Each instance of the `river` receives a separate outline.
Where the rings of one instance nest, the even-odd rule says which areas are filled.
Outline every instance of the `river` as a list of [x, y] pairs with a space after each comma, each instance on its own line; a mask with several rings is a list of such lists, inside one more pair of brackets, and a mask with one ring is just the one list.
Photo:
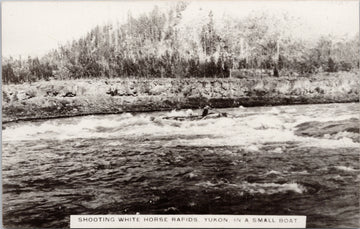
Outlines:
[[197, 110], [187, 110], [133, 114], [90, 116], [11, 123], [3, 125], [2, 139], [3, 221], [6, 227], [24, 228], [29, 227], [69, 227], [69, 215], [74, 214], [208, 214], [307, 215], [307, 227], [359, 227], [359, 185], [360, 181], [359, 152], [359, 119], [360, 107], [358, 103], [344, 104], [304, 105], [222, 109], [218, 111], [228, 113], [228, 117], [187, 121], [180, 121], [160, 118], [164, 116], [186, 116], [201, 112]]

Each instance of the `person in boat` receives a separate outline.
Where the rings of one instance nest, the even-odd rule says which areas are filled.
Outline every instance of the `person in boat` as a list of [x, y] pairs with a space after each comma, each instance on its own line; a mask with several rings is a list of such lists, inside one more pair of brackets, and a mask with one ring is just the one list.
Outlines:
[[209, 108], [209, 106], [205, 106], [203, 109], [202, 116], [203, 117], [207, 116], [209, 113], [210, 106]]
[[216, 114], [220, 117], [227, 117], [227, 113], [222, 113], [215, 111], [217, 112], [209, 112], [210, 109], [213, 109], [211, 107], [207, 105], [207, 107], [206, 105], [203, 109], [202, 116], [203, 118], [211, 114], [214, 114], [212, 115]]

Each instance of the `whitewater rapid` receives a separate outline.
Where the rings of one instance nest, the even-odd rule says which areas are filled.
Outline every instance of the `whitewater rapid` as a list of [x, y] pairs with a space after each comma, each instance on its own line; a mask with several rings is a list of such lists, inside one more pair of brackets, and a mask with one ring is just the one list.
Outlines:
[[[313, 146], [329, 148], [354, 147], [360, 147], [359, 143], [348, 137], [352, 133], [341, 132], [334, 136], [325, 136], [318, 138], [307, 136], [297, 136], [294, 132], [296, 126], [304, 122], [315, 121], [323, 122], [344, 120], [352, 118], [358, 118], [359, 110], [358, 104], [347, 104], [346, 109], [335, 109], [343, 104], [328, 104], [326, 105], [307, 105], [249, 108], [243, 107], [217, 110], [221, 112], [227, 112], [230, 116], [213, 119], [191, 120], [179, 121], [162, 119], [162, 117], [187, 116], [202, 113], [198, 110], [186, 110], [166, 112], [158, 112], [142, 114], [134, 114], [126, 113], [118, 115], [89, 116], [31, 122], [20, 122], [6, 126], [2, 133], [3, 141], [44, 140], [54, 139], [58, 140], [104, 138], [124, 139], [139, 138], [169, 138], [165, 145], [206, 146], [243, 146], [252, 151], [256, 151], [265, 143], [288, 142], [296, 142], [303, 146]], [[273, 153], [282, 153], [282, 147], [274, 149]], [[119, 141], [113, 143], [121, 145]]]

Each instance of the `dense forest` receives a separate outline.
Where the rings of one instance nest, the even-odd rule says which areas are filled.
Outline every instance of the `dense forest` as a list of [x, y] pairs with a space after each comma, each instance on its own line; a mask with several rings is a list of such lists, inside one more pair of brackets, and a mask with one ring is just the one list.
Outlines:
[[128, 77], [146, 78], [157, 77], [175, 78], [202, 77], [247, 77], [259, 74], [275, 77], [293, 75], [306, 75], [322, 72], [351, 71], [359, 68], [359, 34], [352, 38], [336, 39], [330, 36], [322, 37], [315, 41], [308, 41], [299, 38], [288, 32], [296, 23], [296, 19], [292, 18], [287, 15], [271, 15], [271, 13], [255, 13], [240, 19], [224, 15], [221, 19], [215, 18], [212, 11], [200, 10], [196, 20], [186, 20], [183, 14], [191, 2], [178, 2], [165, 10], [155, 6], [152, 11], [135, 17], [129, 12], [125, 23], [115, 23], [95, 27], [82, 38], [67, 43], [41, 57], [16, 58], [10, 57], [3, 58], [2, 65], [2, 79], [4, 83], [19, 83], [55, 79], [105, 78]]

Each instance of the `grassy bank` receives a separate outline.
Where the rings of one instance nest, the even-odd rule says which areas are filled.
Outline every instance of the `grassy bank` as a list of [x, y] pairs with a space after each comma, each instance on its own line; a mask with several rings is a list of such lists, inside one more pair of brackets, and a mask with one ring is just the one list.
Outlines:
[[242, 106], [280, 105], [289, 104], [314, 103], [347, 102], [359, 102], [359, 79], [357, 73], [339, 72], [339, 73], [315, 75], [311, 77], [284, 78], [218, 79], [207, 78], [199, 79], [176, 79], [172, 78], [152, 79], [110, 79], [58, 81], [43, 81], [30, 84], [10, 85], [3, 85], [2, 104], [3, 122], [31, 119], [63, 117], [93, 114], [109, 114], [125, 112], [141, 112], [201, 107], [206, 104], [218, 108]]

